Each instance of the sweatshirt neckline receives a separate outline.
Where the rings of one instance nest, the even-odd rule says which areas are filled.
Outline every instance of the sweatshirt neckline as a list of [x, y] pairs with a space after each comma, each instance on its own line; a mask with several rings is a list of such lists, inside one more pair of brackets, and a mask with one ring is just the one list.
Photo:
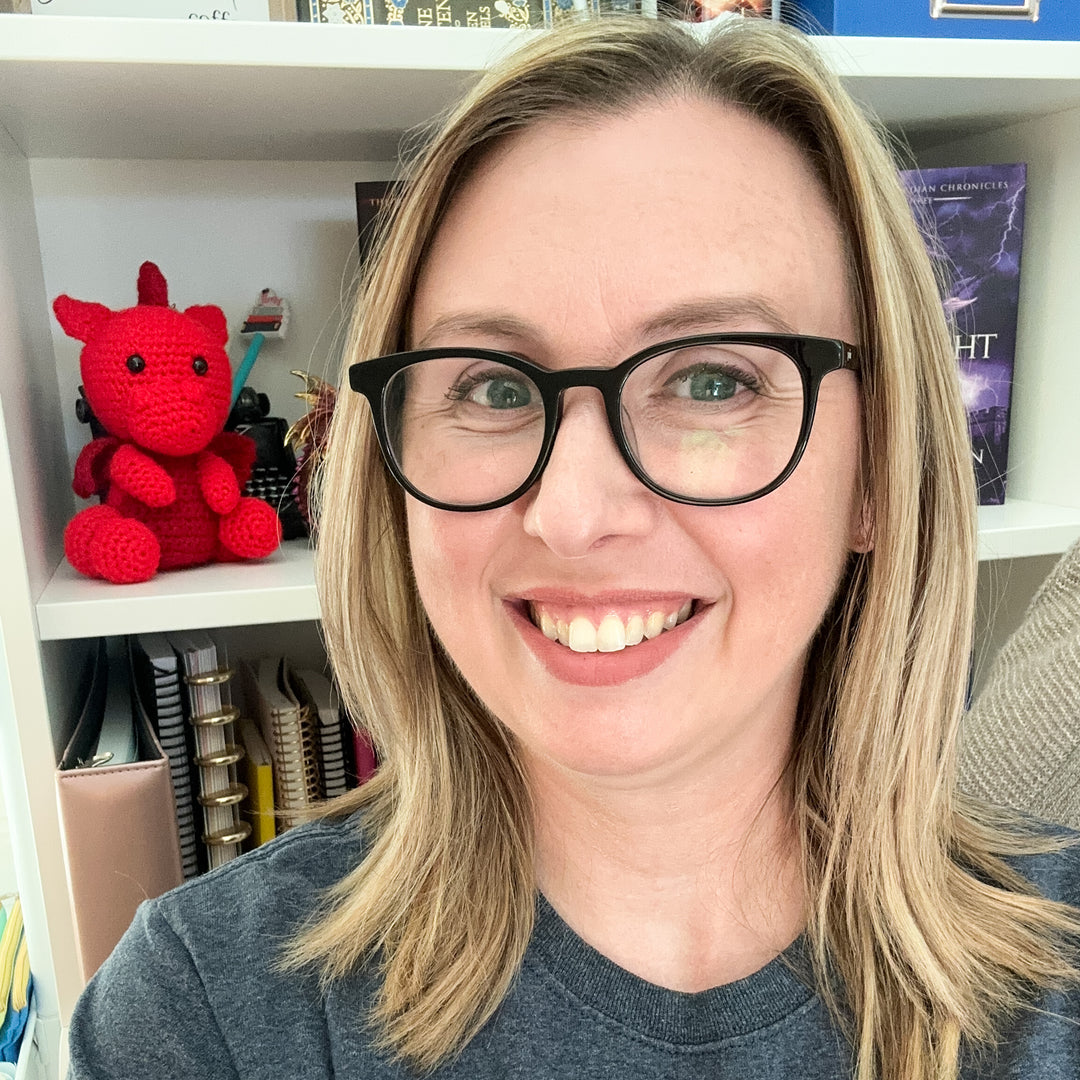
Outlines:
[[618, 966], [579, 937], [560, 916], [542, 894], [537, 893], [535, 929], [530, 949], [561, 985], [584, 1004], [647, 1037], [677, 1045], [698, 1045], [744, 1036], [781, 1021], [814, 998], [806, 940], [803, 935], [757, 972], [731, 983], [694, 993], [670, 990], [651, 983]]

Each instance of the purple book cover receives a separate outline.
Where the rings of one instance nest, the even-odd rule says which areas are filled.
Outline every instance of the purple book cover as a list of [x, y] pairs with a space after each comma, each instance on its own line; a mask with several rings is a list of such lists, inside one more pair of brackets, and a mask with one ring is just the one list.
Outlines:
[[1015, 350], [1026, 173], [1025, 164], [970, 166], [905, 171], [900, 174], [917, 222], [924, 233], [936, 231], [936, 243], [931, 239], [927, 246], [935, 262], [942, 262], [947, 289], [943, 305], [954, 324], [955, 351], [959, 366], [981, 505], [999, 505], [1005, 500], [1012, 374]]

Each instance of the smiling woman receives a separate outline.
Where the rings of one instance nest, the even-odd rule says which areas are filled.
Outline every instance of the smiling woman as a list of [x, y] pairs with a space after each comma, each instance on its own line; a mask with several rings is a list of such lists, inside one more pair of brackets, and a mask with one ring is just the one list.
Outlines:
[[[74, 1077], [267, 1075], [398, 1077], [413, 1069], [444, 1077], [770, 1077], [938, 1080], [1074, 1076], [1080, 1068], [1078, 972], [1080, 865], [1070, 837], [956, 795], [953, 748], [966, 678], [974, 589], [974, 495], [963, 407], [933, 275], [887, 152], [870, 124], [796, 33], [760, 21], [732, 21], [703, 41], [674, 24], [611, 19], [537, 36], [479, 84], [411, 167], [360, 298], [345, 362], [351, 388], [336, 409], [323, 476], [318, 572], [327, 643], [347, 705], [366, 720], [381, 754], [378, 776], [310, 824], [149, 906], [88, 990], [71, 1025]], [[138, 1024], [105, 1026], [118, 1001], [136, 1019], [180, 1004], [200, 1025], [147, 1049]]]

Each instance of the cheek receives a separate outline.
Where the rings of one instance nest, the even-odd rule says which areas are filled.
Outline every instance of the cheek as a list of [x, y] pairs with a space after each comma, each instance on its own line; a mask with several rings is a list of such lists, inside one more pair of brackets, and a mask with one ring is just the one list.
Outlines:
[[818, 426], [796, 471], [781, 487], [764, 498], [732, 508], [698, 526], [697, 543], [701, 549], [723, 552], [724, 574], [731, 587], [732, 618], [742, 625], [755, 627], [753, 636], [764, 649], [798, 650], [812, 638], [831, 603], [853, 548], [857, 545], [861, 505], [859, 428], [850, 409], [843, 409], [845, 423], [824, 423]]
[[408, 534], [412, 564], [418, 592], [435, 630], [441, 637], [469, 611], [475, 612], [486, 602], [490, 605], [490, 590], [486, 588], [488, 569], [499, 547], [505, 511], [499, 510], [476, 513], [458, 513], [436, 510], [406, 495]]

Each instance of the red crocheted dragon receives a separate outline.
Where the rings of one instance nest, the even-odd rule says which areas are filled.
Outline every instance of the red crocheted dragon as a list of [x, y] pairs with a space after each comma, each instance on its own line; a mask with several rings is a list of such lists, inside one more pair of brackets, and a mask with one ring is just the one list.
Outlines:
[[214, 562], [266, 557], [280, 542], [279, 517], [268, 503], [241, 495], [254, 463], [255, 445], [248, 437], [223, 430], [231, 405], [232, 375], [225, 347], [228, 337], [226, 318], [217, 306], [192, 306], [181, 312], [169, 306], [166, 280], [156, 265], [146, 261], [139, 270], [136, 306], [115, 312], [101, 304], [59, 295], [52, 308], [67, 335], [84, 343], [80, 362], [84, 391], [92, 411], [109, 434], [95, 438], [78, 455], [72, 487], [81, 498], [100, 497], [102, 503], [79, 511], [65, 529], [64, 544], [69, 563], [84, 575], [121, 584], [148, 580], [158, 571]]

